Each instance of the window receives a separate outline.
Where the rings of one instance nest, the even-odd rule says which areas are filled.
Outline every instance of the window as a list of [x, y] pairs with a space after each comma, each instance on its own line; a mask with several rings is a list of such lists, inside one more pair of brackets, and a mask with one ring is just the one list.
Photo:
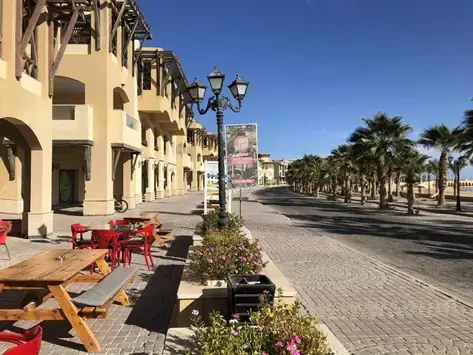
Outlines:
[[145, 61], [143, 64], [143, 90], [151, 90], [152, 82], [152, 65], [151, 61]]
[[[117, 56], [117, 35], [116, 32], [112, 39], [111, 44], [110, 52]], [[117, 15], [114, 10], [113, 12], [112, 10], [111, 19], [111, 24], [113, 28], [113, 26], [117, 20]]]
[[159, 147], [158, 143], [159, 145], [158, 137], [159, 137], [158, 133], [156, 129], [154, 129], [154, 149], [155, 151], [159, 151]]
[[129, 44], [130, 32], [127, 26], [126, 26], [123, 21], [122, 26], [122, 44], [121, 42], [122, 48], [122, 66], [128, 68], [128, 48]]
[[164, 136], [163, 139], [164, 146], [163, 149], [164, 155], [168, 154], [167, 153], [167, 144], [168, 140], [167, 136]]
[[146, 133], [147, 129], [142, 123], [141, 130], [141, 135], [142, 145], [144, 146], [148, 146], [147, 138], [146, 137]]

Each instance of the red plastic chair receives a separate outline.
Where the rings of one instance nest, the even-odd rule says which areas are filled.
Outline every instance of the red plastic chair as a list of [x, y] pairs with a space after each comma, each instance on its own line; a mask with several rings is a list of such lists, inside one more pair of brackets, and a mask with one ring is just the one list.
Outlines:
[[107, 223], [110, 225], [114, 226], [118, 226], [129, 225], [130, 224], [129, 221], [125, 220], [111, 220]]
[[88, 231], [86, 226], [80, 224], [80, 223], [76, 223], [71, 225], [72, 243], [72, 248], [75, 249], [94, 248], [94, 244], [92, 240], [84, 240], [83, 237], [84, 233]]
[[8, 259], [11, 260], [11, 259], [8, 247], [6, 243], [7, 236], [8, 234], [11, 230], [11, 222], [5, 221], [0, 221], [0, 245], [4, 245], [7, 253]]
[[112, 271], [114, 269], [117, 261], [117, 255], [119, 260], [120, 260], [119, 256], [120, 250], [118, 247], [118, 240], [123, 233], [113, 230], [96, 230], [92, 232], [92, 239], [96, 248], [103, 249], [108, 249], [108, 254], [110, 257]]
[[[71, 225], [71, 233], [72, 245], [72, 249], [94, 249], [95, 245], [92, 239], [90, 240], [84, 240], [83, 237], [84, 233], [88, 231], [86, 226], [79, 224], [81, 223], [76, 223]], [[94, 270], [94, 264], [91, 264], [90, 269], [90, 273], [93, 274]]]
[[[149, 224], [134, 232], [135, 236], [129, 240], [121, 243], [123, 252], [124, 266], [128, 262], [129, 266], [131, 262], [132, 249], [138, 249], [142, 250], [148, 270], [151, 270], [150, 264], [154, 267], [154, 261], [151, 252], [151, 246], [153, 242], [154, 238], [153, 236], [154, 226]], [[143, 237], [141, 238], [134, 238], [136, 237]]]
[[0, 342], [7, 342], [17, 345], [11, 348], [10, 348], [3, 353], [3, 355], [38, 355], [40, 351], [43, 331], [40, 326], [36, 326], [28, 330], [24, 334], [20, 334], [8, 332], [0, 332]]

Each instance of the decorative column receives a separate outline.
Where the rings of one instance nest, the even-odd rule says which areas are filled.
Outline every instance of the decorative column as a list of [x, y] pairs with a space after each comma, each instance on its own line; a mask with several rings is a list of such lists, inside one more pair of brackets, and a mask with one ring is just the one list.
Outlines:
[[171, 178], [172, 168], [173, 167], [168, 164], [167, 167], [165, 174], [166, 172], [166, 184], [164, 194], [165, 197], [169, 197], [172, 196], [172, 183]]
[[155, 200], [155, 194], [154, 190], [155, 182], [155, 159], [153, 158], [148, 158], [147, 162], [147, 175], [148, 185], [147, 185], [145, 194], [144, 198], [146, 202], [153, 201]]
[[158, 163], [157, 190], [157, 194], [156, 198], [159, 199], [164, 198], [164, 162], [160, 161]]

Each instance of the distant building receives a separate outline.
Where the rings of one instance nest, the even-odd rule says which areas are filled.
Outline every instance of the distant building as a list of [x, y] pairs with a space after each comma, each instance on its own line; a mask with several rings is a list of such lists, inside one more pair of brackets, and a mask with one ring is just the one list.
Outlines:
[[274, 172], [274, 176], [275, 184], [279, 185], [282, 184], [286, 184], [286, 175], [288, 168], [288, 166], [294, 161], [285, 159], [280, 159], [282, 160], [274, 160], [273, 162]]
[[274, 185], [275, 181], [274, 180], [274, 167], [273, 163], [270, 159], [270, 153], [259, 153], [258, 156], [258, 167], [259, 185], [262, 186]]

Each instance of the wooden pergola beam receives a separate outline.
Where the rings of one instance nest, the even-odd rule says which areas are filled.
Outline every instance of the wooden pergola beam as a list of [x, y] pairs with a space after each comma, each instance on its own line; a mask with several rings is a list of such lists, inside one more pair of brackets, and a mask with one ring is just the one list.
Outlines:
[[117, 168], [121, 153], [121, 149], [115, 149], [113, 150], [115, 154], [114, 155], [113, 167], [112, 174], [112, 178], [113, 182], [115, 180], [116, 172]]
[[95, 22], [95, 47], [98, 52], [101, 48], [101, 38], [100, 34], [101, 30], [100, 26], [100, 0], [93, 0], [94, 24]]
[[113, 26], [110, 37], [109, 42], [109, 52], [110, 50], [111, 52], [113, 39], [114, 39], [119, 25], [121, 21], [126, 8], [127, 2], [129, 0], [124, 0], [124, 1], [121, 8], [116, 20]]
[[91, 179], [91, 146], [85, 146], [84, 155], [85, 175], [85, 179], [86, 181], [90, 181]]
[[45, 6], [46, 0], [37, 0], [37, 4], [36, 5], [33, 13], [31, 17], [28, 22], [28, 25], [22, 37], [20, 45], [20, 55], [23, 56], [25, 52], [27, 46], [30, 41], [33, 34], [34, 30], [37, 25], [40, 16], [43, 8]]
[[[2, 56], [2, 47], [3, 39], [2, 26], [0, 23], [0, 59]], [[0, 0], [0, 19], [4, 18], [3, 17], [3, 0]]]
[[61, 46], [55, 59], [52, 68], [52, 73], [53, 79], [56, 74], [65, 52], [67, 46], [72, 36], [73, 30], [77, 21], [79, 14], [79, 8], [76, 7], [73, 13], [66, 30], [65, 34], [62, 39]]
[[15, 76], [19, 79], [22, 75], [22, 67], [23, 57], [20, 52], [20, 48], [22, 37], [22, 28], [23, 6], [23, 0], [16, 0], [16, 5], [15, 38], [16, 45], [15, 48]]
[[15, 166], [16, 168], [15, 161], [15, 156], [13, 144], [3, 144], [6, 146], [7, 150], [7, 156], [8, 168], [7, 166], [9, 177], [9, 181], [14, 181], [15, 179]]
[[126, 50], [128, 49], [128, 47], [133, 39], [133, 37], [139, 23], [138, 19], [134, 24], [132, 28], [126, 43], [125, 44], [123, 48]]

